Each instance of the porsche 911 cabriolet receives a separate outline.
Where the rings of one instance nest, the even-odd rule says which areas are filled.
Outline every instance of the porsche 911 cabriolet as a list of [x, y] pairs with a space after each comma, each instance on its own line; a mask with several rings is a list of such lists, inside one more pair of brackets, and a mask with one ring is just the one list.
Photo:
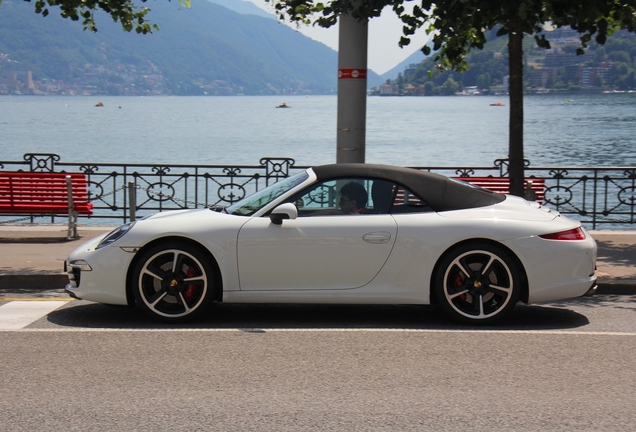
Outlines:
[[538, 303], [589, 295], [595, 290], [596, 242], [579, 223], [537, 203], [513, 196], [500, 194], [436, 174], [406, 168], [367, 164], [338, 164], [313, 167], [290, 176], [224, 208], [205, 208], [162, 212], [119, 227], [80, 246], [67, 259], [69, 282], [65, 290], [73, 297], [106, 304], [135, 306], [151, 317], [170, 323], [190, 320], [208, 312], [211, 302], [243, 303], [382, 304], [439, 305], [452, 319], [471, 324], [488, 324], [507, 316], [518, 302]]

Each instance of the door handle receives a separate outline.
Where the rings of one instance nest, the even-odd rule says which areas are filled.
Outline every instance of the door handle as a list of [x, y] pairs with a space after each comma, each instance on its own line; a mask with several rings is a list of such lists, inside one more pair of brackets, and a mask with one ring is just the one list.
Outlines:
[[380, 231], [382, 232], [374, 232], [368, 233], [362, 236], [363, 241], [372, 244], [383, 244], [389, 242], [391, 238], [391, 232]]

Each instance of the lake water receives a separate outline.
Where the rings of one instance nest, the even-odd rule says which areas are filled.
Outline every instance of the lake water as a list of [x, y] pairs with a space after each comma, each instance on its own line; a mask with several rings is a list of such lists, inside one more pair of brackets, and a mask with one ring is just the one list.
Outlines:
[[[301, 165], [333, 163], [336, 157], [337, 96], [261, 97], [50, 97], [0, 96], [1, 160], [21, 160], [24, 153], [58, 153], [62, 162], [197, 164], [258, 164], [261, 157], [292, 157]], [[366, 162], [418, 166], [458, 166], [491, 165], [495, 159], [508, 157], [508, 106], [496, 107], [489, 104], [500, 101], [507, 105], [507, 97], [369, 97], [367, 105]], [[636, 166], [636, 94], [600, 94], [596, 95], [538, 95], [525, 97], [524, 148], [532, 166]], [[292, 109], [275, 109], [284, 100]], [[104, 107], [95, 107], [96, 102], [102, 102]]]

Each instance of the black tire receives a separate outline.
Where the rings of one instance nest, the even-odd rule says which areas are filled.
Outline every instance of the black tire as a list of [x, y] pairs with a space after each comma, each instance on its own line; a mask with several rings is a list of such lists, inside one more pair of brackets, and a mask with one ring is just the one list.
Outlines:
[[434, 280], [434, 290], [438, 301], [443, 310], [453, 319], [462, 323], [474, 325], [481, 325], [490, 324], [501, 319], [510, 313], [519, 299], [521, 291], [521, 276], [519, 267], [507, 251], [495, 245], [487, 244], [465, 244], [454, 249], [444, 256], [438, 265]]
[[165, 322], [182, 322], [191, 320], [200, 316], [208, 307], [214, 297], [215, 279], [214, 269], [204, 254], [200, 252], [197, 248], [186, 243], [159, 244], [143, 252], [134, 269], [132, 281], [132, 288], [137, 307], [152, 318]]

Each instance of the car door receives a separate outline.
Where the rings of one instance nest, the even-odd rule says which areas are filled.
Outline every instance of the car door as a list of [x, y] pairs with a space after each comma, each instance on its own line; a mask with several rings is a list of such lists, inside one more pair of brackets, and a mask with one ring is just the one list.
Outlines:
[[389, 257], [396, 238], [397, 226], [393, 217], [387, 214], [367, 214], [363, 215], [332, 215], [305, 217], [284, 221], [279, 225], [273, 224], [268, 217], [252, 218], [239, 231], [237, 247], [239, 276], [241, 290], [342, 290], [360, 287], [372, 281]]

